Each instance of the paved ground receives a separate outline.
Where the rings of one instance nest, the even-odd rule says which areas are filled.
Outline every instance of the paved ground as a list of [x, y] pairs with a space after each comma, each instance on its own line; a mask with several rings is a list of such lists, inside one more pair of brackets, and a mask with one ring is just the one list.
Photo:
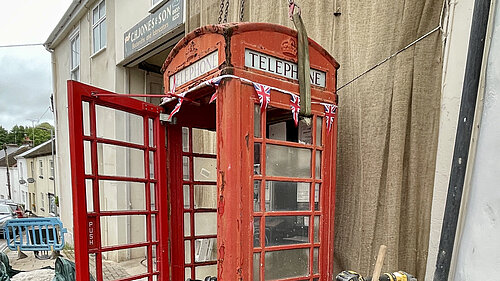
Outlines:
[[[116, 262], [103, 260], [103, 276], [104, 281], [109, 281], [129, 277], [143, 273], [147, 271], [146, 267], [141, 263], [142, 259], [135, 259], [118, 263]], [[55, 265], [55, 259], [41, 260], [37, 259], [32, 252], [24, 252], [28, 256], [22, 259], [18, 259], [18, 253], [5, 248], [5, 240], [0, 239], [0, 250], [2, 250], [6, 253], [13, 268], [22, 271], [34, 271], [48, 266], [54, 269]], [[64, 257], [74, 261], [74, 252], [71, 250], [63, 250], [61, 254]], [[91, 274], [95, 275], [95, 258], [91, 258], [89, 263]], [[39, 276], [37, 272], [33, 272], [33, 275]], [[18, 279], [21, 280], [30, 280], [28, 276], [27, 279]]]

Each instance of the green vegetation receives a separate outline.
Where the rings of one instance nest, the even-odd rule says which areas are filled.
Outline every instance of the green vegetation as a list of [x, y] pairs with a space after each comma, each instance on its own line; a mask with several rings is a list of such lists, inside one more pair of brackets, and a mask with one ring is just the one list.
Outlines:
[[0, 149], [5, 144], [15, 144], [20, 145], [24, 143], [32, 143], [33, 137], [35, 141], [33, 146], [36, 146], [44, 142], [49, 140], [51, 135], [50, 130], [54, 130], [53, 126], [46, 122], [36, 126], [33, 130], [33, 127], [15, 125], [10, 131], [7, 130], [0, 125]]

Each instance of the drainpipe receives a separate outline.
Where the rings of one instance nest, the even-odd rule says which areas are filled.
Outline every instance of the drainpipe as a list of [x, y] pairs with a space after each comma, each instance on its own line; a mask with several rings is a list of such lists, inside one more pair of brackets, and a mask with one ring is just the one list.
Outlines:
[[450, 269], [457, 232], [457, 228], [460, 211], [461, 206], [468, 160], [477, 99], [483, 59], [483, 54], [485, 50], [485, 43], [491, 4], [491, 0], [476, 0], [474, 4], [474, 8], [472, 21], [463, 87], [454, 150], [448, 190], [444, 214], [439, 247], [434, 276], [433, 281], [440, 281], [448, 280], [450, 273]]

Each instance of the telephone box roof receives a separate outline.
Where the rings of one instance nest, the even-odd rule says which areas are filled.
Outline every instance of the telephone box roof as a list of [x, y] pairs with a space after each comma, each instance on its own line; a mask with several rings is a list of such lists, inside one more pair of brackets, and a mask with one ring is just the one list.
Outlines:
[[[191, 40], [204, 34], [214, 33], [223, 35], [226, 39], [226, 43], [232, 35], [255, 31], [269, 31], [286, 34], [293, 37], [297, 37], [297, 31], [284, 26], [268, 23], [227, 23], [229, 24], [209, 25], [197, 28], [188, 34], [176, 44], [163, 64], [161, 71], [164, 72], [174, 57], [178, 54], [180, 50], [188, 44]], [[326, 50], [313, 40], [309, 38], [309, 46], [315, 49], [336, 68], [340, 68], [338, 62]]]

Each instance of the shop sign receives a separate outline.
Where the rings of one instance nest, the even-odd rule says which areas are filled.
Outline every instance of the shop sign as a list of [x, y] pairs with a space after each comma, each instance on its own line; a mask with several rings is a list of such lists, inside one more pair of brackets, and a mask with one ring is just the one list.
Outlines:
[[[251, 68], [259, 70], [295, 80], [298, 80], [298, 67], [296, 63], [285, 60], [249, 49], [245, 49], [245, 66]], [[310, 78], [311, 84], [321, 87], [326, 87], [326, 73], [322, 71], [311, 68], [310, 71]]]
[[174, 75], [175, 77], [175, 83], [176, 87], [180, 86], [205, 74], [214, 69], [218, 67], [218, 51], [213, 51], [215, 52], [210, 53], [194, 63], [188, 66], [177, 72], [169, 77], [169, 86], [171, 91], [174, 84]]
[[170, 0], [156, 11], [138, 23], [124, 34], [124, 57], [126, 58], [173, 30], [180, 25], [184, 23], [184, 0]]

